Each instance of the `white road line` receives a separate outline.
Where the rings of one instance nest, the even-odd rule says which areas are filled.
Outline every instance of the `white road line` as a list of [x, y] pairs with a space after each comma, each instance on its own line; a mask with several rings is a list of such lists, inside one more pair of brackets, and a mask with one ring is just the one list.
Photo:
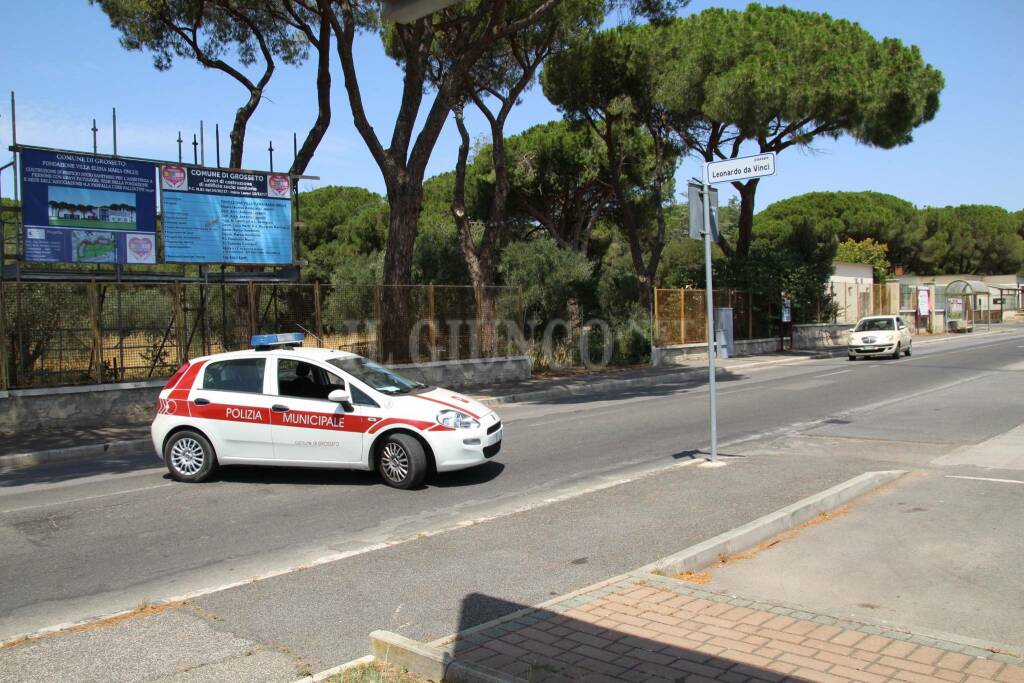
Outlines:
[[819, 378], [831, 376], [841, 374], [852, 371], [852, 369], [848, 369], [814, 376], [814, 378]]
[[58, 505], [71, 504], [119, 495], [144, 491], [174, 485], [173, 481], [144, 487], [111, 492], [103, 494], [99, 494], [73, 499], [63, 499], [47, 503], [27, 506], [23, 507], [0, 510], [0, 514], [6, 514], [19, 512]]
[[968, 476], [952, 475], [944, 475], [948, 478], [971, 480], [984, 481], [1003, 483], [1024, 484], [1024, 481], [1020, 480], [993, 478]]

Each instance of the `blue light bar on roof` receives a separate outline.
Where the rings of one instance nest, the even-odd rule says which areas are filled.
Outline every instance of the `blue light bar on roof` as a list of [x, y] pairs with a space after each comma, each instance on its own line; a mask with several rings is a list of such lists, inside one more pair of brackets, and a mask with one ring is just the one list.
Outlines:
[[301, 333], [281, 333], [277, 334], [269, 334], [255, 335], [251, 337], [251, 345], [255, 348], [267, 348], [275, 346], [299, 345], [303, 343], [305, 334]]

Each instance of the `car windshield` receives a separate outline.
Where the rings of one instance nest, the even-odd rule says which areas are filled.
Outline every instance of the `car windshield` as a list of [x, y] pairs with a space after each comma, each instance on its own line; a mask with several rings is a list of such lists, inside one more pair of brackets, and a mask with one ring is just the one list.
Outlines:
[[428, 388], [425, 384], [412, 380], [370, 360], [360, 357], [329, 359], [329, 363], [341, 369], [379, 392], [391, 395], [415, 393], [419, 393]]
[[892, 318], [868, 318], [860, 321], [855, 330], [856, 332], [873, 331], [890, 331], [894, 329], [894, 323]]

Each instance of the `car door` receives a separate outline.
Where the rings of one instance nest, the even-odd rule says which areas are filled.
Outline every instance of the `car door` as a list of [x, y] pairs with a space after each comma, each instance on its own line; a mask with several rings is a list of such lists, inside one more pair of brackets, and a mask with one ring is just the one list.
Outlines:
[[911, 335], [909, 329], [905, 324], [901, 318], [897, 318], [897, 326], [901, 345], [904, 350], [908, 347], [911, 341]]
[[265, 393], [266, 357], [254, 356], [209, 361], [203, 369], [199, 386], [193, 389], [189, 402], [189, 413], [199, 428], [210, 437], [220, 458], [232, 460], [273, 460], [270, 409], [273, 398]]
[[345, 379], [339, 374], [305, 358], [277, 356], [273, 374], [275, 398], [271, 408], [271, 429], [274, 446], [274, 456], [277, 461], [298, 464], [354, 464], [362, 461], [362, 433], [365, 429], [364, 419], [341, 404], [327, 400], [330, 392], [337, 389], [348, 389]]

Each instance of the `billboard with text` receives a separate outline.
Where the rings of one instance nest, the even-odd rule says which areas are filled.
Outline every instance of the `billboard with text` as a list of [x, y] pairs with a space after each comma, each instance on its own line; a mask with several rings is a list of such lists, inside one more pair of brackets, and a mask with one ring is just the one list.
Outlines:
[[160, 167], [160, 179], [165, 262], [178, 263], [218, 263], [244, 265], [287, 265], [293, 262], [292, 243], [291, 187], [288, 175], [166, 164]]
[[21, 152], [21, 181], [24, 223], [24, 260], [35, 262], [139, 264], [156, 264], [156, 164], [104, 156], [47, 150], [26, 149]]

